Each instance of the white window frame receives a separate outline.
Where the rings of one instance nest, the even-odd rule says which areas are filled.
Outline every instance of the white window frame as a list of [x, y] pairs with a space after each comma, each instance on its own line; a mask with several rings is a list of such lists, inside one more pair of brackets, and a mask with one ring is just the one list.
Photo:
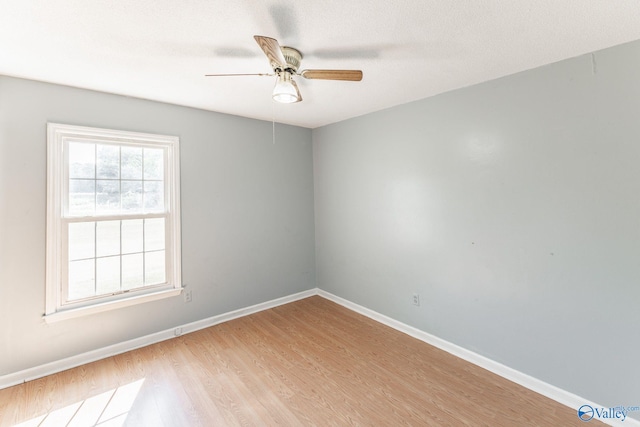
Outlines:
[[[46, 282], [45, 321], [50, 322], [71, 318], [179, 295], [182, 290], [181, 269], [180, 192], [180, 178], [179, 137], [95, 128], [53, 123], [47, 123], [47, 218], [46, 241]], [[69, 222], [81, 220], [93, 221], [126, 219], [132, 217], [126, 214], [112, 215], [95, 215], [84, 217], [71, 217], [65, 214], [65, 206], [68, 195], [68, 161], [65, 152], [68, 142], [77, 140], [99, 143], [160, 148], [164, 148], [164, 212], [160, 214], [137, 214], [133, 217], [165, 218], [166, 283], [161, 285], [116, 293], [74, 303], [63, 304], [63, 296], [66, 291], [66, 274], [68, 262], [67, 230]]]

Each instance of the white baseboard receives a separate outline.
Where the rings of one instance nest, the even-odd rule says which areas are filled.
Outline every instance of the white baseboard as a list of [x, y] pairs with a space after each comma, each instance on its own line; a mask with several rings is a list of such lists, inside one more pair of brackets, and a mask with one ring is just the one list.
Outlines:
[[[516, 370], [452, 343], [364, 307], [325, 291], [318, 289], [318, 295], [383, 324], [413, 337], [496, 374], [502, 377], [540, 394], [560, 403], [576, 411], [583, 405], [588, 405], [594, 408], [600, 408], [604, 406], [595, 403]], [[614, 426], [640, 427], [640, 421], [627, 417], [624, 422], [611, 419], [597, 419], [603, 423]]]
[[[594, 408], [604, 407], [592, 402], [478, 354], [430, 334], [320, 289], [315, 288], [309, 290], [240, 309], [120, 343], [10, 374], [0, 376], [0, 389], [19, 384], [132, 350], [173, 338], [178, 335], [196, 331], [228, 321], [302, 299], [315, 295], [322, 297], [438, 348], [560, 403], [575, 410], [583, 405], [589, 405]], [[627, 418], [624, 422], [608, 419], [598, 419], [606, 424], [613, 426], [640, 427], [640, 421], [634, 418]]]
[[35, 367], [9, 374], [0, 376], [0, 389], [5, 388], [66, 370], [112, 356], [153, 344], [187, 333], [192, 332], [241, 317], [312, 296], [318, 294], [316, 288], [229, 312], [169, 329], [134, 339], [59, 360]]

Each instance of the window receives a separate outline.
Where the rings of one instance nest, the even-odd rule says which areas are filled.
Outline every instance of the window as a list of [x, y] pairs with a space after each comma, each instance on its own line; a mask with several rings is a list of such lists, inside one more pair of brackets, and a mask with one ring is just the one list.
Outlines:
[[47, 143], [47, 263], [45, 320], [56, 320], [180, 294], [181, 289], [179, 177], [179, 139], [175, 137], [81, 127], [49, 123]]

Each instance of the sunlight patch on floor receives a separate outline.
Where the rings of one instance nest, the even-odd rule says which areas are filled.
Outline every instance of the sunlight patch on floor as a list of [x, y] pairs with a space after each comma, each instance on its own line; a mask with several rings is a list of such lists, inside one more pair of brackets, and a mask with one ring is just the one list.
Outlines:
[[61, 426], [72, 427], [86, 426], [105, 427], [119, 427], [123, 426], [145, 379], [142, 379], [122, 386], [83, 400], [15, 425], [13, 427], [57, 427]]

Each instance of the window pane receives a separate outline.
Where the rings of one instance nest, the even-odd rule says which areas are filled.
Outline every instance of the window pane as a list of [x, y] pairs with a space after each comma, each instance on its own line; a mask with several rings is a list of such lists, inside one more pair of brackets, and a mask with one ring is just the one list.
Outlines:
[[142, 181], [122, 181], [121, 185], [122, 191], [122, 211], [129, 213], [142, 213], [143, 188]]
[[97, 144], [96, 149], [96, 153], [97, 163], [96, 167], [97, 173], [97, 178], [101, 178], [118, 179], [120, 174], [120, 149], [118, 146]]
[[137, 220], [126, 220], [122, 221], [122, 253], [125, 254], [143, 252], [143, 219]]
[[165, 276], [165, 251], [159, 251], [155, 252], [149, 252], [144, 254], [145, 258], [145, 279], [144, 281], [145, 285], [150, 285], [163, 283], [166, 281]]
[[114, 257], [100, 258], [96, 259], [96, 271], [97, 279], [96, 281], [97, 295], [107, 294], [120, 291], [120, 259], [119, 255]]
[[144, 285], [143, 264], [143, 256], [142, 252], [137, 254], [127, 255], [122, 255], [122, 289], [125, 290], [140, 287]]
[[164, 160], [163, 158], [164, 150], [160, 149], [144, 148], [144, 180], [164, 180]]
[[90, 297], [95, 294], [94, 260], [92, 258], [91, 260], [73, 261], [69, 263], [69, 277], [68, 300], [70, 301]]
[[145, 244], [144, 247], [145, 252], [165, 249], [165, 222], [164, 218], [157, 218], [155, 219], [146, 219], [144, 222], [144, 240]]
[[164, 183], [161, 181], [144, 181], [144, 210], [147, 212], [164, 212]]
[[95, 144], [87, 143], [68, 143], [69, 157], [69, 178], [84, 178], [95, 179]]
[[89, 215], [93, 215], [95, 207], [95, 180], [89, 180], [69, 179], [69, 214], [74, 216]]
[[122, 146], [121, 149], [121, 179], [142, 180], [142, 148]]
[[96, 182], [96, 213], [99, 214], [120, 213], [120, 181], [98, 180]]
[[85, 223], [70, 223], [68, 233], [69, 237], [68, 242], [69, 261], [91, 258], [95, 257], [95, 222], [87, 222]]
[[115, 255], [120, 255], [120, 221], [103, 221], [97, 223], [96, 230], [96, 256], [101, 257]]

